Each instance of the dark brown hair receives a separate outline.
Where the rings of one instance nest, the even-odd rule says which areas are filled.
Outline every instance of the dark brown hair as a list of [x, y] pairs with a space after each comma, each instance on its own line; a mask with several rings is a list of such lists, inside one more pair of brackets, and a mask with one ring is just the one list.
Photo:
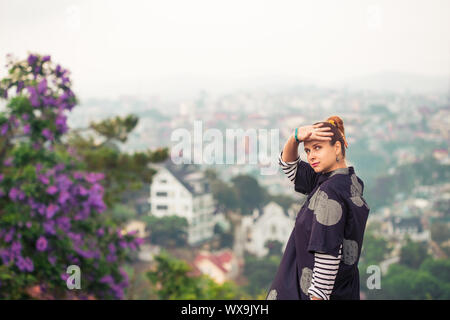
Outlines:
[[330, 127], [333, 134], [332, 138], [330, 142], [330, 143], [333, 147], [337, 141], [341, 141], [341, 151], [344, 158], [345, 156], [345, 149], [349, 147], [347, 141], [345, 137], [345, 131], [343, 121], [339, 116], [332, 116], [325, 120], [327, 121], [314, 123], [314, 125], [319, 123], [323, 123], [322, 127]]

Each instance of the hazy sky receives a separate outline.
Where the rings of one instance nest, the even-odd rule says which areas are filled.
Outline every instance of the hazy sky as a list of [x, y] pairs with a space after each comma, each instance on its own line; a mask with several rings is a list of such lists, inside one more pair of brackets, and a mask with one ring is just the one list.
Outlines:
[[450, 74], [450, 0], [389, 0], [385, 1], [347, 0], [314, 1], [214, 0], [172, 0], [146, 1], [84, 0], [76, 1], [54, 0], [0, 0], [0, 75], [5, 74], [4, 61], [7, 52], [23, 59], [30, 52], [50, 54], [54, 60], [71, 70], [76, 92], [83, 97], [94, 96], [116, 96], [120, 94], [152, 95], [160, 93], [167, 94], [201, 89], [230, 88], [285, 79], [297, 80], [305, 79], [318, 84], [326, 84], [357, 76], [389, 71], [441, 76]]

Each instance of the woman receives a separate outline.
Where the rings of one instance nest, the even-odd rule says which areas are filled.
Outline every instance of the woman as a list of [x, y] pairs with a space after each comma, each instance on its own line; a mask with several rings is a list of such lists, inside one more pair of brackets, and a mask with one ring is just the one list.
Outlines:
[[[305, 194], [308, 197], [297, 215], [295, 225], [287, 244], [279, 267], [267, 296], [267, 300], [280, 299], [322, 300], [335, 299], [360, 299], [359, 271], [357, 267], [361, 251], [364, 232], [370, 208], [363, 197], [364, 182], [355, 174], [354, 167], [346, 165], [345, 150], [347, 146], [343, 122], [338, 116], [332, 116], [325, 121], [295, 129], [292, 135], [286, 143], [279, 157], [279, 162], [282, 168], [294, 185], [295, 191]], [[298, 146], [303, 141], [308, 163], [302, 161], [298, 154]]]

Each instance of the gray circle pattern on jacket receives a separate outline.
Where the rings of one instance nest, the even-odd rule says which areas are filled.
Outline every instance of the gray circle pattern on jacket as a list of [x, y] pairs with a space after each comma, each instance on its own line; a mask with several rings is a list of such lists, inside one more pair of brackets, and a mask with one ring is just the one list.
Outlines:
[[341, 258], [345, 264], [349, 265], [353, 265], [356, 261], [358, 256], [358, 244], [356, 241], [348, 239], [343, 239], [343, 251], [342, 258]]
[[302, 272], [300, 280], [300, 287], [304, 294], [307, 295], [308, 295], [308, 290], [311, 285], [313, 270], [307, 267], [302, 268]]
[[356, 175], [352, 173], [351, 178], [352, 183], [350, 189], [351, 195], [350, 199], [356, 206], [360, 207], [364, 205], [365, 203], [363, 199], [362, 198], [362, 186], [359, 182]]
[[272, 289], [269, 293], [266, 299], [267, 300], [277, 300], [277, 291], [276, 289]]
[[319, 188], [318, 189], [311, 198], [309, 203], [308, 208], [313, 211], [316, 216], [316, 220], [320, 223], [326, 226], [330, 226], [334, 225], [339, 222], [342, 216], [342, 208], [339, 202], [332, 199], [329, 199], [327, 194]]

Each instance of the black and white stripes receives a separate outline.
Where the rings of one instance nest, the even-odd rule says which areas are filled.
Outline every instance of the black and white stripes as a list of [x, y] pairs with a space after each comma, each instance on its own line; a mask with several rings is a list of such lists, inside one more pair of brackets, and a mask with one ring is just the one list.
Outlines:
[[281, 167], [283, 171], [294, 184], [297, 170], [297, 165], [300, 160], [300, 156], [295, 160], [291, 162], [286, 162], [282, 160], [282, 151], [279, 156], [279, 164]]
[[317, 297], [321, 298], [325, 300], [329, 300], [333, 289], [336, 276], [337, 275], [342, 255], [342, 244], [341, 244], [338, 257], [337, 258], [331, 255], [315, 252], [314, 257], [314, 263], [313, 274], [310, 288], [308, 290], [309, 296], [313, 295]]

